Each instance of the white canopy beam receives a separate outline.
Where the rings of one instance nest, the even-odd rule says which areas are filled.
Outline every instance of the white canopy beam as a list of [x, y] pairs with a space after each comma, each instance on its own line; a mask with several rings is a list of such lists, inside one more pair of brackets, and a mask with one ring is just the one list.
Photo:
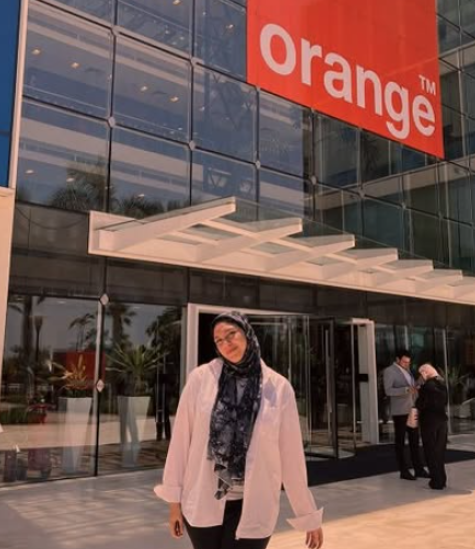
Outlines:
[[434, 270], [433, 262], [429, 260], [399, 260], [393, 263], [389, 263], [381, 267], [381, 271], [372, 275], [372, 279], [375, 286], [383, 287], [398, 281], [426, 274]]
[[195, 210], [191, 209], [187, 212], [180, 215], [176, 215], [172, 212], [165, 215], [161, 214], [142, 220], [125, 222], [99, 231], [99, 240], [101, 248], [113, 252], [126, 249], [150, 240], [155, 239], [173, 232], [182, 231], [195, 225], [234, 213], [236, 210], [236, 204], [235, 200], [227, 199], [221, 203]]
[[429, 292], [439, 287], [453, 284], [459, 282], [464, 278], [461, 270], [451, 270], [437, 269], [424, 276], [419, 278], [415, 286], [415, 290], [417, 294]]

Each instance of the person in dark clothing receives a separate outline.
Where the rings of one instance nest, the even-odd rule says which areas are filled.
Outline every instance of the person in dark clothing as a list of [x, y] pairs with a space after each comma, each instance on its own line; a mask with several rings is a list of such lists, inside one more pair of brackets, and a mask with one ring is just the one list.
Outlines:
[[419, 373], [423, 379], [423, 383], [420, 388], [416, 406], [419, 412], [419, 424], [425, 456], [431, 478], [429, 485], [431, 489], [440, 490], [446, 488], [447, 478], [445, 467], [445, 454], [447, 442], [448, 426], [448, 418], [446, 412], [446, 407], [448, 400], [448, 393], [445, 383], [434, 367], [429, 364], [424, 364], [419, 369]]

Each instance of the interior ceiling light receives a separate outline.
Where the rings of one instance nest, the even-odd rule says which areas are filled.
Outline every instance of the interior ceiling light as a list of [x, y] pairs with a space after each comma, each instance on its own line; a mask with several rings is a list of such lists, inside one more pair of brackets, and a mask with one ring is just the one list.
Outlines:
[[143, 92], [149, 91], [147, 90], [149, 89], [147, 85], [144, 85], [140, 87], [140, 91]]
[[231, 30], [234, 28], [234, 24], [233, 23], [229, 23], [231, 24], [226, 25], [226, 29]]
[[40, 55], [42, 51], [41, 50], [40, 48], [34, 48], [31, 53], [36, 56]]
[[74, 177], [68, 177], [66, 180], [66, 182], [71, 183], [75, 181]]
[[28, 169], [24, 172], [28, 175], [34, 174], [35, 173], [33, 169]]
[[181, 2], [181, 0], [173, 0], [172, 4], [176, 6], [179, 5]]
[[80, 63], [76, 62], [72, 62], [74, 63], [71, 63], [71, 67], [74, 69], [76, 69], [80, 67]]
[[173, 96], [169, 98], [170, 102], [175, 103], [179, 101], [179, 97], [177, 96]]

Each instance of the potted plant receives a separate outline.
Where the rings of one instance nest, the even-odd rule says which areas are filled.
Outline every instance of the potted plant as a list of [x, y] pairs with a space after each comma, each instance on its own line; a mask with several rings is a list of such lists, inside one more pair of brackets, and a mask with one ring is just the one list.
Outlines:
[[58, 363], [52, 362], [50, 367], [58, 373], [50, 378], [52, 382], [60, 384], [59, 394], [58, 409], [62, 417], [63, 434], [62, 438], [63, 450], [62, 468], [65, 473], [70, 474], [77, 473], [80, 468], [86, 440], [92, 400], [91, 393], [92, 381], [88, 376], [82, 354], [78, 354], [77, 361], [72, 361], [66, 366]]
[[142, 441], [144, 436], [147, 414], [150, 404], [151, 398], [149, 394], [150, 386], [149, 380], [154, 377], [160, 358], [157, 350], [141, 345], [134, 347], [125, 347], [117, 345], [111, 354], [107, 369], [115, 375], [117, 385], [119, 389], [118, 402], [118, 410], [120, 426], [120, 439], [122, 455], [122, 466], [127, 467], [132, 467], [136, 465]]

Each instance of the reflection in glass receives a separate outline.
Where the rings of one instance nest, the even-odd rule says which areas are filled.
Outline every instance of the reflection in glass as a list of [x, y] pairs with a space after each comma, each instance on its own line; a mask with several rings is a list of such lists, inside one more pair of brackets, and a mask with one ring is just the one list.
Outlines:
[[449, 237], [450, 267], [467, 271], [473, 270], [474, 264], [473, 251], [474, 247], [473, 230], [471, 226], [461, 224], [449, 221], [448, 224]]
[[70, 7], [102, 19], [112, 22], [114, 10], [114, 0], [57, 0], [57, 1]]
[[157, 42], [170, 48], [186, 52], [190, 51], [191, 40], [192, 10], [192, 0], [168, 1], [136, 0], [118, 0], [118, 25], [132, 32]]
[[452, 163], [445, 163], [438, 166], [441, 204], [440, 209], [443, 215], [451, 219], [468, 223], [472, 223], [472, 199], [470, 174], [468, 169]]
[[198, 203], [214, 199], [212, 198], [235, 196], [248, 199], [255, 202], [257, 200], [256, 179], [255, 169], [253, 166], [223, 158], [216, 155], [200, 152], [193, 152], [192, 180], [192, 203]]
[[163, 466], [171, 434], [179, 396], [180, 378], [181, 308], [155, 305], [142, 305], [118, 302], [112, 302], [106, 307], [104, 341], [104, 351], [107, 358], [104, 379], [105, 387], [101, 397], [103, 405], [101, 421], [99, 455], [100, 472], [110, 472], [121, 468], [152, 467]]
[[376, 242], [401, 249], [403, 248], [404, 239], [403, 228], [403, 212], [402, 208], [375, 200], [365, 199], [363, 203], [364, 217], [364, 236]]
[[437, 168], [434, 166], [428, 166], [428, 167], [412, 172], [403, 175], [403, 182], [406, 202], [409, 207], [436, 214], [438, 211], [438, 203]]
[[102, 117], [108, 117], [112, 66], [111, 41], [110, 33], [97, 26], [85, 22], [80, 19], [39, 4], [32, 4], [29, 13], [29, 24], [24, 85], [25, 94], [48, 103], [65, 107], [87, 114]]
[[438, 30], [439, 48], [439, 52], [441, 53], [460, 47], [460, 34], [458, 28], [450, 23], [442, 17], [438, 17]]
[[462, 121], [462, 117], [460, 113], [444, 106], [442, 107], [443, 119], [443, 130], [445, 155], [447, 159], [456, 159], [462, 157], [464, 153], [464, 138]]
[[362, 131], [360, 135], [361, 151], [361, 173], [362, 181], [370, 181], [379, 178], [388, 176], [392, 172], [390, 154], [389, 141], [366, 131]]
[[109, 197], [110, 211], [129, 217], [140, 218], [187, 206], [190, 200], [189, 152], [186, 147], [159, 139], [122, 129], [114, 129], [111, 156], [111, 183]]
[[302, 107], [266, 93], [261, 93], [259, 108], [259, 159], [263, 165], [299, 176], [311, 173], [312, 139], [312, 128], [310, 111]]
[[447, 250], [447, 240], [443, 241], [443, 232], [440, 225], [440, 220], [436, 217], [412, 211], [406, 210], [405, 215], [405, 226], [406, 244], [405, 249], [415, 255], [430, 259], [440, 264], [441, 260], [441, 247], [445, 245]]
[[326, 184], [341, 187], [346, 187], [354, 185], [358, 179], [357, 169], [358, 149], [357, 139], [358, 137], [358, 132], [355, 128], [333, 119], [322, 117], [320, 119], [316, 148], [317, 146], [317, 165], [319, 169], [319, 180]]
[[398, 175], [396, 176], [391, 176], [373, 181], [364, 184], [364, 195], [374, 198], [377, 198], [401, 204], [403, 200], [402, 185], [402, 177]]
[[190, 82], [191, 74], [189, 63], [171, 55], [163, 53], [148, 47], [139, 45], [127, 39], [119, 39], [117, 47], [117, 58], [114, 97], [114, 118], [122, 125], [181, 141], [188, 141], [189, 135]]
[[224, 153], [245, 160], [254, 161], [256, 146], [255, 125], [256, 115], [256, 91], [252, 87], [207, 70], [198, 67], [195, 71], [194, 88], [194, 129], [193, 138], [197, 145], [202, 148]]
[[93, 474], [95, 434], [95, 423], [92, 415], [93, 405], [93, 386], [97, 373], [95, 346], [97, 331], [97, 302], [43, 297], [12, 295], [8, 305], [6, 338], [3, 361], [1, 423], [7, 438], [0, 448], [0, 465], [3, 481], [8, 482], [31, 480], [42, 480], [67, 476], [86, 476]]
[[45, 204], [60, 208], [76, 210], [99, 210], [104, 208], [107, 182], [108, 130], [106, 125], [93, 120], [29, 102], [24, 102], [21, 130], [18, 173], [18, 199]]
[[349, 192], [340, 190], [322, 185], [318, 185], [317, 190], [316, 203], [315, 207], [323, 224], [327, 225], [340, 231], [361, 235], [363, 232], [361, 205], [361, 199], [359, 195]]
[[307, 217], [312, 215], [312, 196], [308, 188], [308, 184], [305, 180], [261, 169], [259, 172], [259, 204], [284, 211], [291, 211], [297, 214], [301, 217]]
[[232, 2], [227, 0], [196, 0], [196, 9], [195, 54], [207, 66], [219, 69], [245, 79], [246, 75], [246, 10]]

